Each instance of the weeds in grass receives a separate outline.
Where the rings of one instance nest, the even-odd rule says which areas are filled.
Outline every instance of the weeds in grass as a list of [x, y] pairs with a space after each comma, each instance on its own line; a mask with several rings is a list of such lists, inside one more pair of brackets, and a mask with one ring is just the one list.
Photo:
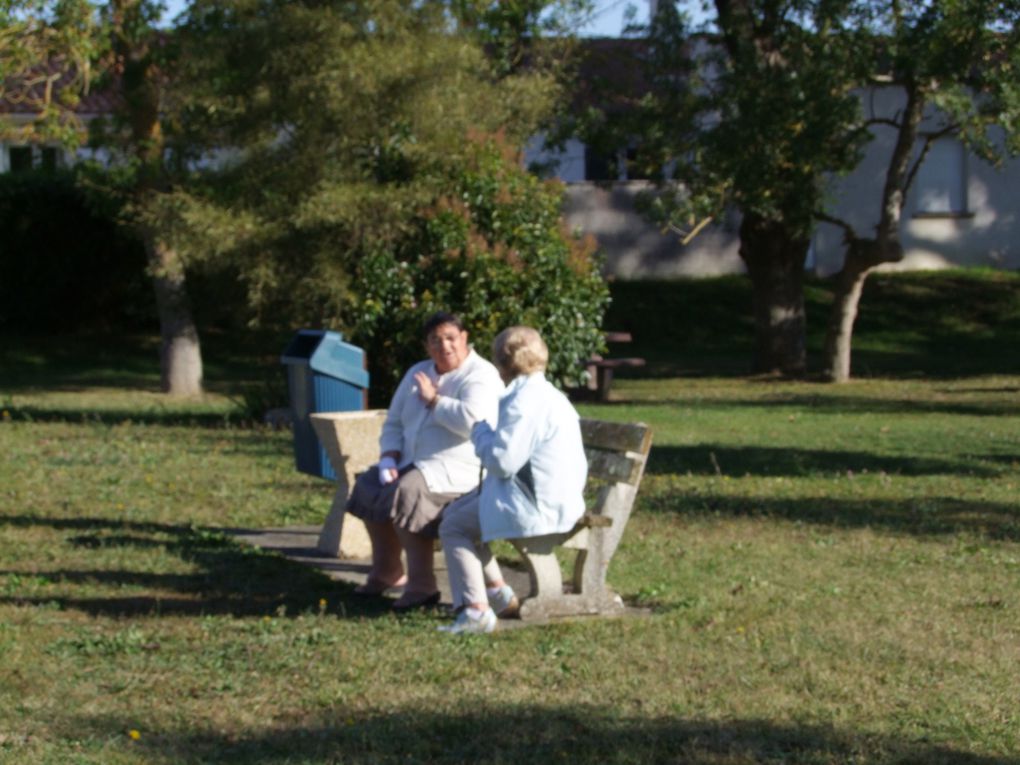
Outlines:
[[633, 516], [608, 575], [627, 601], [652, 611], [646, 618], [580, 620], [453, 641], [435, 630], [445, 615], [433, 611], [404, 618], [307, 568], [235, 543], [229, 529], [322, 522], [334, 487], [293, 470], [291, 434], [251, 424], [222, 393], [172, 405], [143, 387], [111, 387], [114, 371], [83, 373], [64, 361], [57, 383], [39, 388], [40, 369], [1, 372], [17, 382], [0, 394], [0, 763], [224, 763], [228, 764], [542, 762], [597, 763], [951, 763], [1005, 765], [1020, 762], [1020, 503], [1020, 378], [1013, 375], [866, 380], [839, 387], [718, 377], [619, 381], [611, 404], [582, 406], [584, 415], [650, 422], [656, 438]]

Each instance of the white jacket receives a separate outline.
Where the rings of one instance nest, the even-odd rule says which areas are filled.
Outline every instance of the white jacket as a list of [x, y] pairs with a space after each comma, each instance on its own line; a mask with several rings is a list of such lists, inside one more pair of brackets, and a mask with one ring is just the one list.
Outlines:
[[[510, 383], [499, 404], [499, 420], [495, 431], [485, 422], [480, 422], [471, 433], [475, 451], [487, 471], [480, 497], [480, 520], [483, 540], [534, 536], [569, 531], [585, 512], [583, 491], [587, 476], [587, 463], [583, 447], [578, 415], [566, 397], [539, 373], [516, 378]], [[537, 505], [524, 494], [514, 476], [529, 462]]]
[[[422, 472], [430, 492], [462, 494], [478, 486], [480, 467], [469, 439], [472, 427], [478, 422], [484, 420], [496, 422], [499, 398], [504, 388], [496, 368], [472, 350], [459, 367], [439, 376], [431, 359], [420, 362], [411, 367], [401, 381], [391, 401], [380, 437], [380, 452], [400, 451], [399, 468], [412, 463]], [[440, 398], [432, 409], [427, 408], [419, 396], [414, 374], [420, 371], [426, 373], [437, 387]]]

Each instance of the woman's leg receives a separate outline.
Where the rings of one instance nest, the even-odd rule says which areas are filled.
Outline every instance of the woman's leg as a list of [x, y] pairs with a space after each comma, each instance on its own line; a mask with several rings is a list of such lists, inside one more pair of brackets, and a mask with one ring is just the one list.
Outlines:
[[400, 586], [406, 583], [401, 555], [402, 547], [391, 521], [379, 523], [365, 520], [365, 524], [372, 546], [372, 565], [363, 592], [381, 592], [390, 587]]
[[356, 592], [363, 594], [380, 594], [390, 587], [401, 586], [405, 581], [400, 544], [395, 532], [387, 509], [380, 511], [377, 507], [388, 489], [378, 482], [377, 470], [373, 468], [358, 476], [347, 504], [347, 511], [363, 520], [372, 546], [372, 562], [366, 583], [356, 588]]
[[409, 604], [437, 591], [434, 567], [434, 538], [396, 527], [395, 534], [407, 557], [407, 579], [405, 586], [404, 596], [398, 599], [396, 605]]
[[454, 502], [445, 509], [440, 528], [440, 535], [445, 555], [452, 594], [453, 607], [470, 606], [480, 609], [488, 608], [486, 584], [502, 584], [502, 576], [498, 566], [487, 545], [478, 545], [481, 532], [478, 514], [478, 494], [474, 492]]

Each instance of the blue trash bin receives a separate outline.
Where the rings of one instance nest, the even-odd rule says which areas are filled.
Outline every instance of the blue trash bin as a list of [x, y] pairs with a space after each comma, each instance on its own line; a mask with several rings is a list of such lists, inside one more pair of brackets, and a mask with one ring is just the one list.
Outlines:
[[319, 443], [309, 418], [310, 413], [366, 410], [369, 376], [365, 368], [365, 358], [363, 349], [345, 342], [339, 332], [303, 329], [297, 332], [283, 352], [280, 360], [287, 368], [288, 387], [293, 419], [293, 432], [296, 470], [312, 475], [332, 480], [337, 478], [324, 450]]

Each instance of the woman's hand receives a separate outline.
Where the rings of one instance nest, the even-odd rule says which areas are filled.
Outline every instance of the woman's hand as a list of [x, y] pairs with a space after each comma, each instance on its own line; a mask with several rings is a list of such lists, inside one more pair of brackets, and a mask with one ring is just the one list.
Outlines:
[[485, 420], [479, 420], [473, 425], [470, 437], [472, 442], [477, 448], [479, 438], [493, 432], [491, 425]]
[[397, 464], [393, 457], [389, 456], [383, 456], [378, 463], [378, 475], [380, 484], [386, 485], [397, 479], [399, 474], [397, 468]]
[[418, 387], [418, 395], [427, 408], [432, 408], [435, 404], [439, 396], [437, 388], [429, 376], [424, 372], [417, 372], [414, 377]]

